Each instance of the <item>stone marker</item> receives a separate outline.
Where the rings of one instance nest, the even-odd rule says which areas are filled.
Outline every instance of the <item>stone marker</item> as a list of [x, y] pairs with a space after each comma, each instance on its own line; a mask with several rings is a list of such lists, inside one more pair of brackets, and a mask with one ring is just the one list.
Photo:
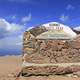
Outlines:
[[69, 27], [59, 23], [53, 22], [45, 24], [44, 24], [37, 27], [33, 28], [29, 30], [24, 33], [23, 42], [23, 63], [22, 67], [23, 67], [22, 73], [25, 74], [30, 75], [32, 74], [37, 75], [41, 74], [41, 75], [58, 74], [72, 73], [75, 72], [80, 71], [80, 62], [79, 64], [80, 60], [80, 37], [74, 32]]

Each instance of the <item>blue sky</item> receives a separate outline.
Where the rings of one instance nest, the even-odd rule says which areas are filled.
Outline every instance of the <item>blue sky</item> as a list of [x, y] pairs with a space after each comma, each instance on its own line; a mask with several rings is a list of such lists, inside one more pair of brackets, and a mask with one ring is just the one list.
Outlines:
[[71, 27], [76, 27], [80, 25], [80, 0], [0, 0], [0, 55], [7, 54], [16, 54], [21, 53], [22, 47], [22, 38], [23, 32], [27, 30], [29, 28], [36, 25], [45, 23], [50, 22], [59, 22], [67, 25]]

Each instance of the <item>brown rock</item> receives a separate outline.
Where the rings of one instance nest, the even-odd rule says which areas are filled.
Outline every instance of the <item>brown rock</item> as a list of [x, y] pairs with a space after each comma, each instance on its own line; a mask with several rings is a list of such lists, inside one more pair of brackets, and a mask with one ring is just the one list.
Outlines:
[[71, 42], [70, 45], [72, 48], [76, 49], [80, 49], [80, 42], [74, 41], [75, 42]]
[[[38, 39], [36, 39], [37, 33], [39, 34], [42, 32], [39, 28], [37, 28], [38, 32], [36, 32], [36, 30], [35, 29], [35, 33], [32, 31], [24, 33], [24, 37], [23, 48], [24, 56], [23, 57], [25, 56], [24, 61], [28, 62], [29, 63], [41, 64], [45, 64], [48, 63], [46, 64], [66, 63], [76, 63], [80, 62], [80, 39], [78, 36], [76, 39], [72, 40], [54, 40], [44, 39], [46, 40], [42, 39], [44, 40]], [[35, 67], [33, 68], [31, 67], [27, 70], [33, 73], [35, 72], [36, 73], [40, 73], [38, 72], [43, 73], [43, 72], [45, 73], [49, 73], [62, 74], [75, 72], [80, 71], [80, 66], [70, 66], [65, 68], [63, 67], [56, 68], [54, 69], [53, 65], [52, 67], [48, 66], [44, 67], [41, 67], [37, 66], [39, 67]], [[26, 57], [25, 55], [26, 54]]]
[[25, 48], [24, 51], [24, 53], [29, 54], [29, 55], [35, 53], [36, 50], [32, 48]]

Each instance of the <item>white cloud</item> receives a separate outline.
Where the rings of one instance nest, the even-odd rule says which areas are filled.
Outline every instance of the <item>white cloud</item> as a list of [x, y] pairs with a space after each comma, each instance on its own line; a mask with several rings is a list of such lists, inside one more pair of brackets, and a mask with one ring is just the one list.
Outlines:
[[14, 23], [10, 23], [6, 21], [6, 20], [1, 18], [0, 21], [0, 39], [2, 37], [11, 36], [15, 34], [20, 33], [25, 29], [25, 26]]
[[69, 20], [69, 16], [62, 14], [59, 19], [64, 22]]
[[25, 27], [23, 25], [15, 24], [17, 23], [13, 23], [9, 25], [11, 25], [10, 31], [14, 31], [12, 32], [16, 31], [19, 31], [23, 29]]
[[68, 4], [66, 8], [66, 10], [73, 10], [75, 7], [73, 5], [69, 4]]
[[5, 29], [7, 31], [11, 29], [10, 24], [4, 19], [0, 19], [0, 29]]
[[27, 31], [28, 31], [33, 28], [35, 28], [33, 26], [28, 28], [27, 27]]
[[28, 16], [23, 17], [21, 21], [23, 23], [29, 22], [32, 18], [31, 12], [30, 14], [29, 12]]
[[75, 26], [74, 30], [79, 31], [80, 31], [80, 26], [76, 27]]
[[14, 15], [10, 17], [12, 18], [10, 19], [14, 19], [12, 20], [16, 19], [16, 15]]
[[25, 26], [13, 23], [10, 23], [6, 21], [6, 20], [1, 18], [0, 21], [0, 50], [9, 50], [7, 51], [12, 50], [12, 51], [17, 50], [21, 50], [22, 46], [22, 38], [23, 40], [22, 34], [25, 28]]

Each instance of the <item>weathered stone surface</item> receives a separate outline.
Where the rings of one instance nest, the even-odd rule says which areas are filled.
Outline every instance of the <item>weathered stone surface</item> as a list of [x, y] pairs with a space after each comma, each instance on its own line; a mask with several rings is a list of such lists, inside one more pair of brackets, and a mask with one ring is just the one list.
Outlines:
[[[35, 28], [31, 30], [24, 33], [23, 42], [23, 61], [27, 62], [25, 63], [29, 63], [42, 64], [40, 65], [45, 64], [53, 64], [68, 63], [76, 63], [80, 62], [80, 36], [76, 37], [76, 38], [71, 40], [67, 40], [63, 39], [64, 40], [59, 39], [61, 40], [56, 39], [52, 40], [54, 39], [39, 39], [35, 37], [43, 32], [46, 32], [46, 30], [43, 26], [43, 29], [42, 27], [38, 27], [36, 28]], [[27, 67], [23, 68], [23, 72], [25, 73], [38, 74], [60, 74], [71, 73], [75, 72], [80, 71], [80, 65], [78, 66], [79, 65], [74, 66], [74, 65], [66, 67], [60, 66], [48, 66], [50, 65], [44, 66], [37, 66], [33, 65], [35, 66], [25, 66]]]
[[[34, 74], [36, 75], [41, 74], [45, 74], [43, 75], [49, 74], [47, 75], [52, 74], [61, 74], [59, 75], [68, 74], [72, 74], [70, 73], [74, 74], [72, 73], [78, 74], [76, 73], [80, 71], [80, 65], [70, 65], [66, 66], [54, 65], [47, 65], [39, 66], [41, 65], [37, 66], [35, 64], [31, 66], [27, 66], [23, 68], [23, 73]], [[65, 63], [64, 65], [66, 65]]]
[[70, 41], [69, 44], [70, 47], [74, 49], [80, 49], [80, 42], [76, 41]]
[[41, 40], [35, 39], [37, 38], [33, 36], [30, 32], [26, 32], [24, 36], [24, 39], [23, 48], [24, 46], [23, 50], [24, 54], [29, 54], [27, 55], [26, 56], [25, 62], [26, 61], [32, 63], [66, 63], [70, 62], [68, 63], [76, 62], [80, 62], [80, 42], [78, 41], [77, 40], [77, 39], [71, 41], [61, 40]]
[[29, 55], [35, 53], [36, 50], [32, 48], [25, 48], [24, 51], [24, 53], [29, 54]]

